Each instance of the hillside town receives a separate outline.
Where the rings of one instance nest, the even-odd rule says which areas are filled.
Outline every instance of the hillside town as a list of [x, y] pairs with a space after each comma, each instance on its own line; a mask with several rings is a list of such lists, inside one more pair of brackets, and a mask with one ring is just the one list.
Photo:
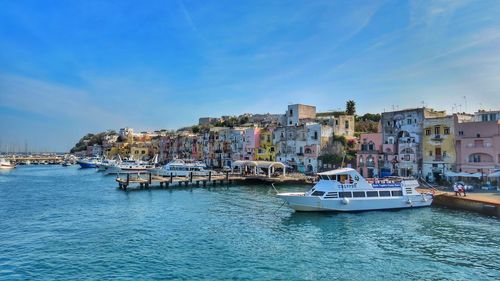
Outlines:
[[245, 114], [240, 116], [204, 117], [199, 119], [199, 124], [176, 131], [161, 130], [150, 132], [136, 132], [131, 128], [121, 128], [118, 132], [110, 131], [96, 135], [90, 134], [79, 142], [72, 152], [78, 156], [101, 156], [112, 158], [118, 155], [124, 158], [148, 160], [157, 155], [160, 162], [166, 163], [174, 159], [192, 159], [204, 162], [208, 166], [215, 169], [230, 167], [237, 160], [282, 162], [291, 171], [310, 174], [343, 166], [356, 168], [364, 177], [410, 176], [421, 178], [429, 182], [438, 182], [446, 177], [458, 175], [481, 180], [500, 169], [500, 111], [479, 111], [473, 114], [459, 113], [448, 114], [444, 111], [424, 107], [384, 112], [368, 121], [377, 124], [368, 132], [359, 131], [367, 128], [355, 122], [367, 122], [355, 114], [355, 103], [349, 100], [345, 111], [331, 112], [317, 112], [315, 106], [300, 104], [289, 105], [284, 114]]

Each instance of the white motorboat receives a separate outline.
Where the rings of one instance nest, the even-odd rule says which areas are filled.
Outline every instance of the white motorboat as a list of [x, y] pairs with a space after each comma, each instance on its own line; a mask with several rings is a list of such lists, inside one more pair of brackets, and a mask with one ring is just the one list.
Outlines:
[[98, 169], [98, 171], [105, 171], [110, 167], [119, 163], [119, 161], [110, 159], [105, 159], [101, 161], [98, 161], [96, 165]]
[[99, 159], [98, 157], [93, 157], [91, 158], [81, 158], [77, 160], [76, 159], [76, 163], [80, 165], [81, 168], [96, 168], [98, 163]]
[[0, 158], [0, 169], [6, 169], [4, 170], [11, 169], [12, 169], [16, 167], [16, 165], [15, 164], [10, 162], [11, 161], [4, 159], [6, 158]]
[[292, 208], [297, 211], [333, 211], [344, 212], [409, 208], [430, 206], [433, 200], [433, 195], [429, 193], [420, 193], [416, 189], [419, 185], [418, 181], [414, 179], [408, 179], [397, 178], [374, 180], [373, 184], [365, 180], [356, 170], [349, 168], [343, 168], [318, 174], [320, 179], [318, 183], [309, 191], [300, 193], [278, 193], [276, 196], [282, 199]]
[[170, 176], [187, 177], [191, 174], [194, 176], [208, 176], [210, 172], [214, 173], [214, 172], [206, 169], [207, 167], [203, 162], [190, 160], [186, 160], [176, 159], [161, 167], [156, 168], [152, 170], [152, 173], [157, 175], [164, 176]]
[[138, 160], [126, 160], [122, 161], [118, 160], [115, 164], [110, 165], [104, 172], [107, 174], [120, 174], [148, 172], [154, 169], [158, 159], [156, 155], [152, 161], [153, 164], [146, 162]]

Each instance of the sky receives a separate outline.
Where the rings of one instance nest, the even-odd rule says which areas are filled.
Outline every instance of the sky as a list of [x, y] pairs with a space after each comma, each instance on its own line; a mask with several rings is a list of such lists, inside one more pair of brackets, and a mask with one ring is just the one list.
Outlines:
[[318, 111], [345, 109], [346, 100], [355, 100], [358, 114], [375, 113], [425, 105], [439, 110], [475, 112], [479, 109], [500, 109], [500, 0], [389, 1], [305, 1], [209, 1], [152, 1], [105, 0], [31, 1], [0, 0], [0, 149], [17, 145], [23, 149], [26, 142], [31, 150], [50, 151], [67, 151], [86, 133], [128, 127], [138, 130], [173, 129], [198, 123], [198, 117], [263, 113], [284, 113], [288, 104], [301, 103], [316, 105]]

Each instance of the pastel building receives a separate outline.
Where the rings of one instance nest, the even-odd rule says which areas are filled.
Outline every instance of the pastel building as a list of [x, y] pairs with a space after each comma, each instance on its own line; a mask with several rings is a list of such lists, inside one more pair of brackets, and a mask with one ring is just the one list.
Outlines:
[[381, 169], [382, 167], [378, 164], [383, 163], [383, 138], [382, 133], [368, 133], [360, 135], [360, 142], [358, 145], [358, 150], [356, 155], [357, 165], [357, 169], [360, 174], [365, 177], [370, 178], [379, 177], [381, 174]]
[[479, 172], [486, 175], [492, 172], [496, 169], [500, 169], [500, 120], [495, 121], [477, 122], [466, 122], [458, 123], [455, 130], [457, 161], [457, 171], [462, 172], [475, 173]]
[[[422, 175], [423, 162], [422, 145], [423, 123], [425, 118], [442, 117], [447, 114], [443, 111], [435, 111], [432, 109], [422, 107], [382, 113], [381, 123], [382, 127], [383, 143], [383, 152], [388, 155], [383, 160], [383, 176], [387, 175], [389, 170], [391, 175], [408, 176], [418, 176]], [[395, 154], [399, 157], [394, 158]], [[389, 160], [390, 157], [394, 160]]]
[[260, 145], [260, 128], [258, 127], [253, 127], [249, 128], [246, 128], [243, 140], [244, 140], [243, 145], [243, 159], [241, 160], [255, 160], [256, 153]]
[[273, 130], [269, 128], [265, 128], [260, 131], [260, 143], [255, 159], [257, 160], [270, 161], [274, 161], [276, 156], [276, 152], [275, 147], [273, 144]]
[[456, 155], [455, 148], [455, 123], [457, 123], [458, 119], [456, 115], [449, 115], [449, 116], [430, 118], [424, 119], [423, 126], [424, 130], [423, 139], [423, 175], [426, 180], [430, 182], [434, 182], [443, 178], [449, 170], [450, 171], [455, 170]]

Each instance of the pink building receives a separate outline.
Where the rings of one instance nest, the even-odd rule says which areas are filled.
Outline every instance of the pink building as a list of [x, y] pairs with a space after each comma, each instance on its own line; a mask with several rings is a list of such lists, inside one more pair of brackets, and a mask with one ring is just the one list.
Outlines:
[[244, 137], [243, 142], [243, 151], [242, 160], [255, 160], [255, 156], [259, 147], [260, 147], [260, 128], [256, 127], [251, 127], [253, 128], [249, 128], [245, 129]]
[[494, 170], [500, 168], [500, 120], [496, 121], [480, 122], [470, 122], [458, 123], [455, 131], [457, 160], [457, 170], [460, 172], [474, 173], [479, 172], [486, 175], [490, 173]]
[[357, 154], [357, 169], [360, 174], [365, 177], [370, 178], [375, 177], [379, 177], [381, 173], [379, 165], [380, 161], [378, 160], [382, 160], [383, 154], [383, 138], [382, 133], [368, 133], [366, 134], [361, 134], [360, 138], [360, 142]]

